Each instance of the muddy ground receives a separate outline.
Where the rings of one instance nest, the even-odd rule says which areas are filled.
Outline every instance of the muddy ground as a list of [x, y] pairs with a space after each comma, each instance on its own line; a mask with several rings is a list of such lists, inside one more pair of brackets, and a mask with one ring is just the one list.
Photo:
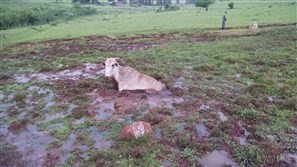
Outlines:
[[[284, 104], [273, 96], [260, 97], [256, 101], [246, 96], [239, 97], [234, 88], [242, 83], [232, 86], [225, 83], [226, 88], [221, 95], [220, 87], [207, 89], [203, 94], [193, 95], [193, 87], [189, 82], [189, 78], [193, 78], [195, 71], [214, 72], [213, 66], [205, 66], [198, 69], [190, 64], [184, 64], [180, 71], [172, 76], [165, 78], [154, 73], [154, 77], [166, 83], [167, 89], [161, 92], [150, 94], [143, 91], [126, 91], [118, 92], [110, 79], [104, 77], [104, 68], [101, 63], [107, 57], [115, 55], [119, 52], [127, 54], [154, 48], [160, 49], [178, 41], [191, 43], [196, 42], [205, 43], [246, 36], [258, 36], [260, 31], [249, 31], [242, 34], [222, 34], [218, 33], [198, 34], [166, 34], [123, 36], [118, 37], [96, 36], [83, 37], [78, 39], [54, 40], [32, 43], [22, 43], [5, 48], [0, 60], [5, 63], [20, 62], [20, 66], [5, 67], [6, 71], [1, 76], [1, 85], [3, 89], [0, 93], [1, 109], [0, 115], [1, 119], [1, 161], [0, 166], [53, 166], [57, 165], [84, 166], [92, 165], [103, 166], [124, 166], [145, 164], [167, 166], [201, 166], [205, 165], [212, 166], [228, 165], [233, 166], [256, 166], [263, 164], [270, 166], [296, 166], [297, 154], [296, 141], [297, 133], [296, 114], [290, 118], [290, 128], [286, 132], [285, 140], [280, 139], [281, 135], [262, 131], [265, 135], [258, 134], [254, 125], [260, 122], [271, 122], [266, 117], [258, 113], [245, 113], [242, 108], [259, 110], [266, 107], [270, 108], [276, 105], [286, 105], [290, 111], [296, 111], [296, 103], [288, 101]], [[136, 143], [116, 140], [119, 130], [125, 125], [139, 120], [148, 121], [153, 127], [155, 133]], [[243, 73], [234, 74], [234, 80], [241, 80]], [[92, 54], [85, 59], [80, 61], [79, 56]], [[37, 64], [29, 65], [32, 59], [38, 59]], [[97, 52], [105, 55], [96, 57]], [[78, 58], [71, 62], [71, 57]], [[246, 85], [253, 84], [247, 80]], [[235, 116], [239, 110], [241, 115]], [[256, 91], [261, 88], [255, 87]], [[132, 65], [131, 61], [126, 63]], [[121, 65], [126, 66], [125, 62]]]

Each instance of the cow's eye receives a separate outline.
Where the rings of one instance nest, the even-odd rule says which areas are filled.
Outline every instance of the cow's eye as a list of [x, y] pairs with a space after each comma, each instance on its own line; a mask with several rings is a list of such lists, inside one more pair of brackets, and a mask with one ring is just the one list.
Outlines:
[[112, 67], [116, 66], [114, 65], [116, 64], [112, 64]]

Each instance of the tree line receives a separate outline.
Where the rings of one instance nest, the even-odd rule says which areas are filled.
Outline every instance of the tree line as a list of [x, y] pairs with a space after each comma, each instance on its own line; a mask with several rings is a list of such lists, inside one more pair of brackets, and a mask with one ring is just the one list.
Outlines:
[[0, 29], [2, 30], [23, 26], [34, 25], [50, 23], [50, 22], [61, 19], [70, 19], [76, 16], [91, 15], [97, 13], [96, 9], [89, 7], [83, 7], [79, 5], [74, 5], [71, 7], [63, 7], [61, 6], [57, 7], [43, 6], [32, 8], [18, 9], [0, 8]]

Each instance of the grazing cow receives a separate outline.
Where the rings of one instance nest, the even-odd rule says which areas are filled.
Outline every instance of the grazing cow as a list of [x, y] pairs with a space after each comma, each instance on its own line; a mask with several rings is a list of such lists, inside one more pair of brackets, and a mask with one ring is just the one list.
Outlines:
[[253, 29], [258, 29], [258, 23], [256, 22], [255, 21], [251, 27]]
[[119, 58], [107, 58], [104, 64], [105, 66], [105, 76], [113, 78], [116, 82], [118, 86], [118, 90], [120, 91], [125, 90], [146, 90], [147, 92], [151, 92], [160, 91], [164, 89], [165, 85], [159, 81], [151, 77], [141, 73], [130, 67], [123, 67], [118, 64], [117, 59]]

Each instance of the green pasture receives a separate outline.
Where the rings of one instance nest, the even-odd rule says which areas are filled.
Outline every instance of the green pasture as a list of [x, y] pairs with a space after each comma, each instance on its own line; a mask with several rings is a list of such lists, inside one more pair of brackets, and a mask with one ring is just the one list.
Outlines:
[[[284, 24], [296, 22], [296, 3], [293, 1], [286, 1], [282, 2], [278, 1], [235, 1], [234, 9], [228, 9], [228, 5], [229, 1], [217, 2], [210, 7], [208, 13], [202, 8], [197, 8], [192, 5], [181, 5], [180, 10], [167, 12], [155, 13], [159, 6], [144, 6], [140, 7], [118, 6], [113, 7], [109, 6], [92, 6], [97, 8], [99, 14], [90, 16], [78, 17], [74, 19], [66, 21], [58, 21], [53, 24], [41, 25], [18, 28], [0, 31], [1, 35], [1, 40], [2, 46], [22, 42], [27, 42], [40, 41], [49, 39], [66, 38], [74, 38], [83, 36], [98, 35], [106, 35], [110, 36], [117, 35], [143, 34], [152, 33], [184, 32], [195, 31], [199, 31], [207, 29], [220, 29], [221, 25], [221, 18], [224, 11], [228, 11], [227, 28], [233, 28], [242, 27], [246, 28], [255, 21], [259, 23], [259, 26], [270, 24]], [[71, 5], [70, 2], [64, 1], [61, 3], [55, 3], [48, 1], [44, 1], [44, 4], [59, 5]], [[16, 7], [16, 4], [6, 4], [5, 6], [9, 6]], [[31, 4], [32, 2], [23, 1], [22, 4]]]

